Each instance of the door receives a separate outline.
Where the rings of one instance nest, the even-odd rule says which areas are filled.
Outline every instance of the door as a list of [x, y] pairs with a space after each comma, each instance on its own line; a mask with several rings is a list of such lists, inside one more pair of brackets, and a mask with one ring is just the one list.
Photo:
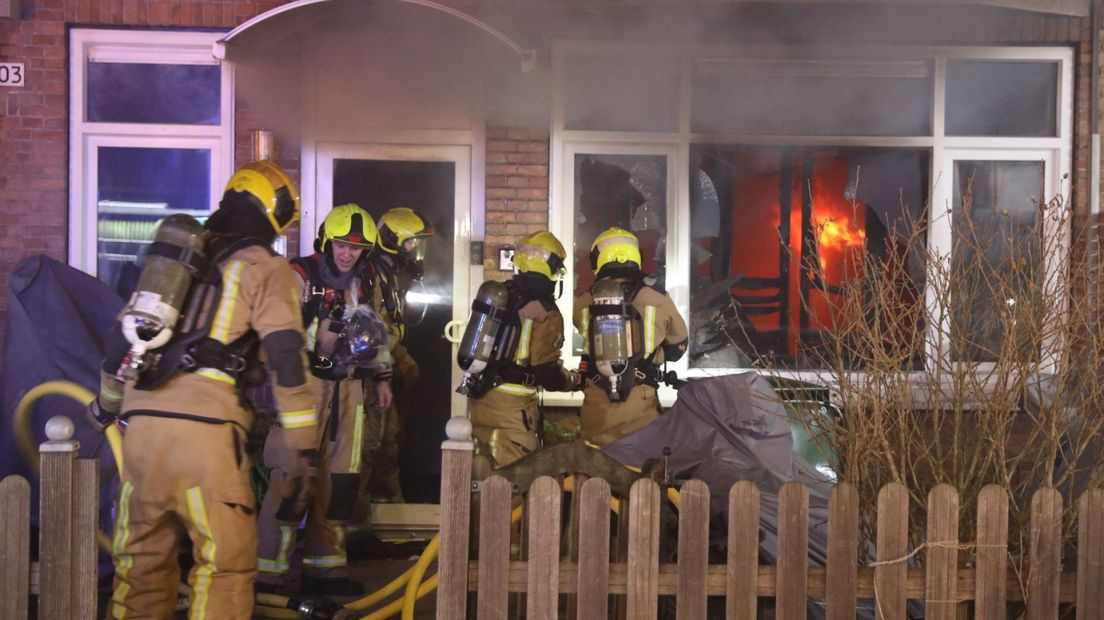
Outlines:
[[315, 230], [333, 206], [353, 202], [368, 210], [377, 221], [391, 207], [410, 207], [428, 218], [436, 231], [428, 248], [424, 280], [412, 283], [405, 296], [406, 335], [404, 343], [420, 367], [420, 379], [417, 386], [400, 391], [396, 396], [403, 427], [400, 461], [404, 495], [407, 501], [432, 501], [439, 488], [440, 444], [445, 439], [444, 426], [452, 413], [463, 414], [465, 401], [453, 392], [461, 377], [455, 362], [455, 347], [442, 337], [448, 321], [465, 318], [469, 304], [468, 225], [470, 197], [470, 147], [460, 146], [335, 145], [319, 148], [317, 194], [318, 198], [311, 230]]

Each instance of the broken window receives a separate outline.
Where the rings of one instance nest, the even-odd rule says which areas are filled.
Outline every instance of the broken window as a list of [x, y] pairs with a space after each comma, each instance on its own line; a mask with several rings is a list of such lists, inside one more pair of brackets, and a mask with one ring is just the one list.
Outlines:
[[[639, 241], [643, 271], [660, 287], [664, 286], [666, 263], [666, 224], [668, 200], [667, 157], [663, 155], [617, 155], [577, 154], [575, 158], [574, 237], [574, 279], [576, 296], [589, 289], [594, 279], [593, 267], [590, 263], [590, 248], [597, 235], [612, 226], [630, 230]], [[576, 333], [575, 351], [581, 351], [581, 337]]]
[[743, 368], [766, 365], [787, 368], [815, 368], [824, 366], [816, 354], [833, 322], [832, 307], [846, 285], [871, 265], [883, 266], [900, 282], [901, 303], [912, 303], [924, 294], [923, 273], [911, 258], [913, 247], [927, 243], [923, 234], [916, 235], [918, 223], [925, 222], [930, 156], [927, 151], [904, 149], [863, 149], [697, 145], [691, 149], [691, 214], [690, 365], [699, 368]]

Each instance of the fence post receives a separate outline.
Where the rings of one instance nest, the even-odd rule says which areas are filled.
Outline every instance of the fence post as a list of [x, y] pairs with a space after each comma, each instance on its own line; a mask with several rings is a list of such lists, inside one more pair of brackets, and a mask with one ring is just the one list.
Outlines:
[[39, 551], [40, 563], [39, 618], [43, 620], [68, 620], [74, 616], [74, 572], [71, 551], [74, 541], [73, 515], [75, 506], [74, 495], [78, 442], [71, 440], [74, 428], [71, 420], [62, 416], [55, 416], [48, 421], [45, 428], [49, 440], [40, 446], [40, 536]]
[[466, 616], [466, 607], [469, 548], [469, 538], [472, 473], [472, 459], [474, 444], [471, 438], [471, 422], [465, 416], [453, 416], [446, 425], [446, 434], [448, 438], [442, 445], [442, 454], [440, 551], [438, 561], [438, 591], [436, 617], [440, 620], [463, 620]]
[[856, 617], [858, 553], [859, 501], [857, 490], [851, 484], [840, 482], [832, 488], [829, 497], [828, 546], [826, 586], [827, 614], [828, 620], [850, 620]]
[[540, 476], [530, 487], [527, 504], [528, 534], [526, 617], [531, 620], [545, 620], [557, 617], [558, 610], [560, 533], [561, 529], [561, 491], [558, 481], [548, 476]]
[[78, 458], [76, 470], [73, 523], [74, 533], [72, 554], [73, 570], [74, 617], [91, 620], [95, 618], [97, 613], [98, 583], [98, 551], [96, 537], [99, 516], [100, 464], [99, 459], [91, 458]]
[[778, 547], [776, 589], [776, 599], [779, 618], [804, 620], [807, 613], [808, 553], [808, 523], [809, 503], [808, 492], [802, 483], [794, 481], [783, 484], [778, 497]]
[[660, 498], [658, 485], [650, 479], [645, 478], [637, 481], [631, 486], [628, 510], [629, 518], [627, 572], [627, 617], [634, 620], [642, 618], [656, 618], [658, 611], [658, 597]]
[[1029, 532], [1029, 556], [1027, 618], [1034, 620], [1054, 619], [1058, 618], [1060, 576], [1061, 570], [1062, 518], [1063, 504], [1061, 494], [1055, 488], [1043, 488], [1034, 493], [1031, 503], [1031, 518]]
[[955, 620], [957, 613], [957, 584], [959, 533], [959, 494], [951, 485], [944, 483], [935, 486], [928, 494], [926, 572], [925, 587], [925, 615], [932, 620]]
[[1076, 606], [1077, 620], [1104, 619], [1104, 590], [1101, 586], [1104, 581], [1104, 489], [1089, 489], [1080, 497], [1078, 507], [1078, 534], [1077, 593]]
[[1007, 617], [1006, 601], [1007, 597], [1007, 583], [1009, 512], [1007, 491], [997, 484], [985, 485], [978, 495], [977, 526], [975, 617], [981, 620], [1002, 620]]
[[755, 617], [757, 612], [757, 594], [760, 500], [759, 488], [751, 481], [744, 480], [734, 483], [729, 492], [729, 509], [726, 581], [726, 620], [735, 620]]
[[909, 498], [907, 489], [901, 483], [890, 483], [881, 488], [878, 497], [876, 524], [877, 533], [875, 574], [874, 579], [876, 617], [880, 620], [904, 620], [906, 616], [907, 577], [908, 515]]
[[30, 579], [30, 486], [27, 480], [19, 476], [9, 476], [0, 481], [0, 535], [0, 558], [4, 558], [0, 565], [0, 592], [5, 593], [0, 598], [0, 618], [26, 618], [28, 614]]

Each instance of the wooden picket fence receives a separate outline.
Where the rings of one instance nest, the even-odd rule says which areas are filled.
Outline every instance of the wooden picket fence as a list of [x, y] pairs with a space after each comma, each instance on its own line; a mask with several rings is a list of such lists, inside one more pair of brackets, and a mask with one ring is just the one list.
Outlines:
[[[655, 620], [660, 595], [674, 595], [678, 619], [705, 619], [708, 596], [723, 597], [727, 620], [755, 618], [761, 598], [773, 598], [775, 619], [805, 619], [808, 598], [823, 599], [829, 620], [855, 618], [860, 599], [872, 599], [877, 618], [905, 619], [908, 599], [923, 600], [926, 619], [1007, 618], [1007, 602], [1025, 601], [1027, 619], [1058, 618], [1060, 605], [1076, 604], [1076, 619], [1104, 619], [1104, 489], [1091, 490], [1077, 501], [1077, 573], [1062, 572], [1062, 496], [1053, 489], [1039, 490], [1031, 500], [1028, 559], [1022, 579], [1008, 569], [1008, 493], [996, 484], [979, 493], [976, 541], [959, 541], [959, 494], [949, 485], [938, 485], [929, 493], [925, 543], [910, 550], [908, 538], [909, 498], [904, 486], [890, 483], [879, 493], [876, 516], [876, 562], [859, 566], [859, 498], [853, 486], [839, 483], [830, 493], [827, 567], [808, 565], [809, 498], [806, 489], [798, 483], [787, 484], [779, 494], [778, 548], [776, 565], [758, 565], [760, 491], [751, 482], [738, 482], [729, 490], [727, 562], [711, 566], [708, 557], [709, 488], [695, 479], [682, 485], [678, 515], [677, 564], [660, 564], [660, 487], [650, 479], [637, 480], [619, 511], [627, 525], [627, 552], [624, 561], [610, 561], [611, 490], [607, 481], [591, 477], [576, 490], [572, 535], [577, 537], [577, 561], [561, 560], [561, 486], [557, 478], [540, 477], [529, 487], [524, 528], [527, 561], [510, 560], [512, 485], [498, 475], [478, 482], [478, 524], [473, 527], [472, 445], [465, 440], [448, 440], [443, 445], [442, 516], [437, 619], [463, 619], [473, 610], [478, 619], [506, 619], [511, 593], [525, 593], [524, 613], [531, 620], [566, 616], [585, 619], [610, 617], [610, 594], [621, 594], [625, 618]], [[909, 566], [915, 556], [922, 560], [923, 569]], [[469, 545], [473, 533], [479, 543]]]
[[99, 460], [77, 458], [78, 443], [71, 440], [72, 429], [70, 424], [67, 433], [40, 445], [39, 562], [31, 563], [30, 485], [25, 478], [8, 475], [0, 483], [0, 619], [24, 619], [29, 617], [30, 594], [38, 594], [37, 617], [42, 620], [94, 620], [97, 612], [97, 547], [96, 538], [99, 496]]

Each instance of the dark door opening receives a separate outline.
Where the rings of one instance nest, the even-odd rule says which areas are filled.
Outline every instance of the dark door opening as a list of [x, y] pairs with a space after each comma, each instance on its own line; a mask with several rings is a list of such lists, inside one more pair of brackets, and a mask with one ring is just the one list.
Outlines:
[[420, 367], [419, 383], [397, 391], [396, 398], [403, 428], [400, 443], [400, 478], [404, 498], [406, 502], [433, 503], [438, 501], [440, 481], [440, 444], [445, 439], [444, 427], [449, 417], [452, 388], [452, 347], [442, 336], [445, 325], [452, 317], [453, 287], [453, 249], [455, 206], [455, 164], [451, 162], [350, 159], [334, 159], [333, 198], [334, 206], [353, 202], [368, 210], [376, 220], [391, 207], [410, 207], [430, 219], [436, 233], [430, 244], [425, 267], [424, 287], [414, 283], [408, 292], [405, 314], [408, 326], [404, 343]]

